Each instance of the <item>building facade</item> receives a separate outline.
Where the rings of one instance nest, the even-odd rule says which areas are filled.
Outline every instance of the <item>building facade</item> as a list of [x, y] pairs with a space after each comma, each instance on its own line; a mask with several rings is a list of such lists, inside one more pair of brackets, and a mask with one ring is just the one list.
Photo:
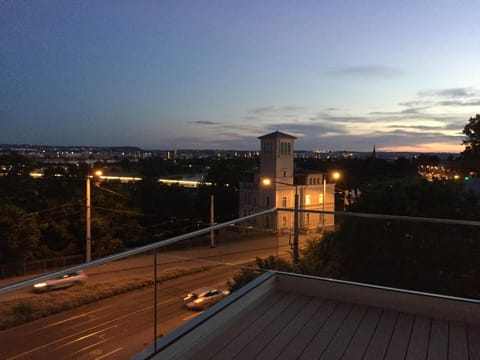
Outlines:
[[[298, 193], [299, 223], [300, 231], [306, 233], [334, 227], [334, 214], [310, 213], [302, 210], [334, 211], [334, 196], [335, 184], [328, 183], [326, 174], [315, 172], [296, 171], [294, 164], [294, 143], [295, 137], [278, 131], [260, 137], [260, 169], [245, 176], [240, 183], [239, 215], [244, 216], [275, 207], [278, 208], [295, 209], [295, 193]], [[284, 233], [293, 232], [294, 215], [293, 211], [279, 211], [276, 215], [266, 216], [262, 219], [257, 221], [255, 225]]]

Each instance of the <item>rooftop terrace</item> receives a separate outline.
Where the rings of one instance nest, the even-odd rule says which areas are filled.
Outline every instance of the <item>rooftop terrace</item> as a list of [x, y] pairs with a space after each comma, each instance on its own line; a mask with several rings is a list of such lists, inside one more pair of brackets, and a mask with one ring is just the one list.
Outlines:
[[480, 306], [478, 301], [382, 287], [276, 272], [269, 272], [244, 289], [223, 301], [177, 331], [158, 341], [156, 349], [161, 350], [154, 358], [159, 359], [346, 359], [480, 359]]

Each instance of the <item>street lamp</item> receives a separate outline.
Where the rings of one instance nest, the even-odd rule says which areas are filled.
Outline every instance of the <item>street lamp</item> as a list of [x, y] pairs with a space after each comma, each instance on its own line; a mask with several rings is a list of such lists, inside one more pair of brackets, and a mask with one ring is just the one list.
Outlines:
[[[298, 263], [299, 253], [299, 237], [298, 239], [299, 231], [298, 216], [299, 212], [298, 189], [297, 184], [291, 184], [283, 182], [277, 181], [273, 181], [273, 183], [290, 186], [295, 186], [294, 209], [294, 227], [293, 250], [293, 263], [296, 264]], [[269, 178], [264, 178], [261, 183], [266, 186], [270, 186], [272, 184], [272, 180]]]
[[[91, 199], [90, 184], [90, 180], [94, 176], [89, 174], [86, 179], [86, 262], [91, 262]], [[95, 176], [99, 177], [102, 175], [102, 171], [95, 171]]]
[[[323, 197], [322, 206], [323, 210], [322, 219], [322, 229], [324, 232], [325, 228], [325, 212], [326, 192], [326, 181], [327, 177], [324, 173], [323, 178]], [[340, 172], [336, 171], [331, 175], [334, 180], [336, 180], [340, 179], [341, 175]], [[335, 206], [335, 190], [334, 193], [334, 199], [333, 203]]]

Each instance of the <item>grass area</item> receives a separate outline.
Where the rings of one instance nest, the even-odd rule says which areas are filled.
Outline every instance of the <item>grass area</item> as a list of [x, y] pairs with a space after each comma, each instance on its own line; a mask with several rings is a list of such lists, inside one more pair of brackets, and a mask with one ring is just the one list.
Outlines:
[[[0, 330], [6, 329], [63, 311], [71, 309], [117, 295], [153, 285], [153, 281], [149, 275], [142, 277], [136, 277], [93, 284], [87, 284], [80, 286], [75, 286], [65, 290], [54, 291], [40, 294], [33, 294], [29, 297], [25, 297], [20, 299], [0, 301]], [[176, 268], [163, 271], [158, 274], [157, 281], [160, 282], [177, 278], [182, 276], [212, 269], [215, 265], [204, 266], [191, 268]]]

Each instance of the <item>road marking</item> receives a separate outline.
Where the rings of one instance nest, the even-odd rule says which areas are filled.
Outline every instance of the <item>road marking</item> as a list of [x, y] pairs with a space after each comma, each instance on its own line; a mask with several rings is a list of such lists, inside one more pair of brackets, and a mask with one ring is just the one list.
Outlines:
[[116, 337], [110, 337], [110, 338], [102, 340], [98, 342], [85, 347], [78, 350], [70, 354], [70, 355], [74, 355], [88, 350], [94, 347], [111, 340], [115, 338]]
[[86, 339], [96, 335], [105, 331], [113, 329], [118, 327], [118, 325], [114, 325], [97, 331], [80, 337], [76, 339], [70, 341], [56, 348], [58, 349], [75, 343]]
[[[10, 360], [17, 359], [21, 357], [32, 353], [49, 347], [56, 344], [69, 338], [73, 338], [77, 336], [82, 333], [84, 333], [88, 331], [111, 323], [115, 321], [121, 320], [126, 318], [148, 310], [153, 308], [153, 304], [146, 307], [124, 315], [120, 317], [103, 322], [94, 326], [89, 329], [85, 329], [75, 334], [70, 335], [62, 338], [57, 339], [49, 343], [47, 343], [9, 358], [7, 359]], [[161, 303], [165, 303], [171, 301], [175, 301], [178, 299], [170, 299]], [[65, 346], [66, 345], [60, 345], [58, 348]], [[81, 338], [89, 337], [87, 335]], [[111, 328], [119, 326], [115, 325]], [[77, 338], [74, 342], [79, 340]], [[97, 332], [104, 331], [101, 330]]]
[[99, 360], [109, 356], [119, 351], [124, 350], [122, 349], [124, 348], [120, 347], [114, 350], [109, 353], [103, 355], [94, 359]]
[[101, 308], [97, 309], [78, 315], [65, 319], [61, 320], [51, 324], [45, 326], [40, 329], [44, 330], [42, 329], [47, 329], [54, 326], [62, 324], [66, 322], [80, 318], [85, 317], [91, 314], [98, 312], [103, 311], [103, 310], [113, 306], [114, 305], [108, 305], [110, 306], [105, 306]]

